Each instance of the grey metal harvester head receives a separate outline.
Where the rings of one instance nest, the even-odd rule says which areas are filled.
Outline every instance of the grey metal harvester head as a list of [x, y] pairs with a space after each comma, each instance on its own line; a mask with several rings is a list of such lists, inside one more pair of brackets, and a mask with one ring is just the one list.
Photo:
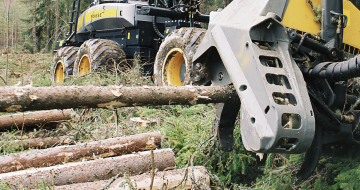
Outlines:
[[[301, 72], [289, 53], [289, 41], [286, 29], [280, 21], [286, 6], [286, 1], [274, 0], [235, 0], [222, 11], [211, 17], [208, 32], [199, 47], [194, 57], [194, 64], [210, 49], [215, 47], [228, 75], [236, 89], [241, 101], [241, 129], [242, 139], [246, 149], [251, 151], [265, 153], [273, 152], [282, 153], [301, 153], [308, 149], [314, 136], [315, 128], [315, 120], [306, 85]], [[213, 80], [214, 85], [218, 84]]]

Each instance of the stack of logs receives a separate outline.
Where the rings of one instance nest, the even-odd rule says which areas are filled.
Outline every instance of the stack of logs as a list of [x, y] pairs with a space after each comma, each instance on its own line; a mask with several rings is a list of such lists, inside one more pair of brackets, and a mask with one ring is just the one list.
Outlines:
[[54, 189], [164, 189], [168, 189], [172, 188], [177, 189], [205, 188], [209, 187], [209, 178], [205, 168], [200, 166], [174, 170], [175, 168], [175, 159], [174, 154], [170, 148], [160, 149], [162, 140], [160, 132], [150, 132], [136, 135], [77, 144], [73, 145], [59, 146], [53, 148], [43, 149], [38, 149], [17, 153], [0, 156], [0, 181], [5, 182], [16, 188], [36, 188], [41, 183], [45, 183], [54, 187]]
[[[57, 145], [68, 145], [40, 150], [35, 150], [0, 156], [0, 182], [6, 182], [15, 188], [35, 188], [41, 183], [51, 184], [55, 189], [209, 189], [209, 177], [204, 167], [191, 167], [175, 170], [175, 161], [174, 154], [171, 149], [161, 149], [161, 135], [159, 131], [150, 133], [80, 144], [70, 145], [75, 143], [74, 138], [65, 136], [56, 138], [40, 139], [34, 143], [23, 141], [18, 142], [23, 148], [43, 148], [58, 142]], [[82, 87], [76, 86], [65, 87], [61, 86], [53, 87], [0, 87], [0, 112], [10, 112], [76, 108], [104, 108], [112, 110], [121, 107], [159, 105], [189, 105], [226, 102], [238, 102], [239, 98], [234, 88], [229, 86], [193, 87], [130, 87], [112, 86], [104, 87], [86, 86]], [[56, 110], [51, 111], [5, 116], [0, 117], [0, 130], [7, 130], [13, 128], [22, 129], [27, 125], [37, 125], [55, 121], [68, 120], [72, 114], [71, 110], [60, 111]]]

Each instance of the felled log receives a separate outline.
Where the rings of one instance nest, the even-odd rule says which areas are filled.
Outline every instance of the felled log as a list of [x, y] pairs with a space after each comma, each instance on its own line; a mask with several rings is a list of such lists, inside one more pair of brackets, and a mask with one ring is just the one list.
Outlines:
[[53, 189], [54, 190], [99, 190], [103, 188], [108, 182], [110, 180], [102, 180], [100, 181], [89, 182], [83, 183], [79, 183], [67, 185], [58, 186], [54, 186]]
[[105, 108], [112, 109], [120, 107], [145, 106], [156, 105], [176, 105], [174, 104], [189, 105], [239, 101], [238, 96], [234, 88], [226, 86], [184, 86], [180, 87], [168, 86], [164, 87], [154, 86], [132, 87], [110, 86], [105, 87], [91, 86], [55, 86], [51, 87], [0, 87], [0, 112], [10, 112], [36, 110], [58, 109], [77, 108]]
[[161, 136], [160, 132], [150, 132], [152, 133], [147, 133], [124, 137], [108, 139], [75, 145], [66, 146], [62, 146], [40, 150], [35, 150], [0, 156], [0, 173], [22, 170], [33, 167], [46, 167], [64, 163], [85, 160], [91, 160], [95, 159], [121, 155], [139, 151], [150, 150], [161, 147]]
[[[6, 181], [11, 185], [15, 187], [20, 187], [33, 188], [39, 184], [43, 180], [45, 183], [57, 186], [76, 183], [81, 183], [108, 179], [120, 173], [122, 174], [135, 175], [147, 172], [151, 170], [151, 154], [149, 150], [145, 152], [142, 152], [115, 157], [94, 160], [90, 161], [71, 163], [43, 168], [25, 170], [8, 173], [0, 174], [0, 181]], [[161, 171], [168, 167], [175, 167], [175, 161], [174, 154], [171, 149], [154, 150], [155, 159], [154, 159], [157, 170]]]
[[[25, 149], [33, 148], [37, 148], [40, 149], [54, 146], [65, 145], [70, 145], [75, 143], [75, 138], [72, 136], [61, 136], [57, 137], [53, 137], [39, 138], [28, 139], [11, 141], [10, 143], [18, 147], [21, 147]], [[1, 159], [0, 162], [1, 164]], [[1, 169], [0, 172], [1, 174]]]
[[[171, 170], [163, 172], [157, 172], [153, 184], [153, 189], [173, 189], [171, 188], [178, 189], [210, 189], [210, 178], [205, 167], [201, 166], [197, 166], [195, 167], [190, 167], [186, 169]], [[137, 175], [139, 176], [130, 177], [131, 180], [126, 183], [124, 183], [128, 181], [125, 179], [121, 179], [116, 181], [112, 183], [108, 189], [110, 190], [129, 189], [133, 189], [129, 186], [136, 184], [137, 189], [146, 190], [150, 190], [150, 185], [152, 178], [150, 174]], [[131, 185], [128, 183], [132, 183]]]
[[[196, 166], [194, 167], [190, 167], [187, 169], [182, 169], [172, 170], [161, 172], [157, 172], [154, 178], [153, 188], [154, 190], [161, 189], [210, 189], [210, 179], [206, 168], [202, 166]], [[110, 190], [128, 190], [132, 189], [129, 184], [129, 183], [138, 189], [145, 190], [150, 190], [150, 184], [152, 178], [150, 174], [143, 174], [135, 176], [130, 176], [128, 180], [124, 178], [119, 178], [112, 182], [108, 188]], [[53, 190], [69, 190], [76, 189], [97, 190], [101, 189], [108, 184], [109, 180], [105, 180], [101, 181], [91, 182], [85, 183], [81, 183], [69, 185], [59, 186], [55, 186]]]
[[39, 125], [57, 121], [66, 120], [72, 119], [71, 118], [71, 114], [72, 116], [73, 112], [70, 108], [65, 110], [59, 110], [39, 111], [26, 113], [7, 115], [0, 116], [0, 130], [5, 130], [13, 128], [17, 128], [21, 129], [23, 127]]

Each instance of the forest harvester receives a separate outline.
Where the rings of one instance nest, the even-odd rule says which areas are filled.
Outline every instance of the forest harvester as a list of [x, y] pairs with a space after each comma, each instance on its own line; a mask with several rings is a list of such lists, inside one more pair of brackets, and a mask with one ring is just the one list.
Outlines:
[[[352, 1], [344, 0], [235, 0], [223, 10], [211, 13], [207, 30], [189, 26], [175, 28], [165, 37], [156, 54], [154, 66], [154, 83], [160, 85], [233, 85], [240, 98], [240, 102], [218, 104], [214, 126], [214, 133], [224, 150], [232, 150], [234, 144], [233, 133], [235, 120], [240, 110], [240, 121], [242, 140], [246, 149], [258, 153], [306, 153], [305, 159], [298, 174], [299, 178], [307, 178], [315, 168], [322, 152], [336, 152], [351, 146], [360, 146], [360, 103], [359, 99], [360, 49], [360, 12]], [[82, 32], [89, 19], [96, 19], [99, 10], [94, 9], [92, 14], [80, 17], [77, 31]], [[93, 22], [87, 30], [106, 25]], [[152, 13], [152, 9], [147, 6], [137, 12]], [[129, 32], [124, 36], [137, 36], [141, 37], [142, 33], [139, 29], [137, 34]], [[82, 68], [76, 60], [74, 70], [80, 73]], [[77, 59], [82, 58], [81, 47]], [[98, 47], [90, 44], [90, 50]], [[101, 37], [88, 35], [92, 38]], [[117, 14], [122, 12], [117, 8]], [[190, 20], [195, 17], [190, 14]], [[177, 6], [184, 8], [189, 6]]]
[[73, 0], [69, 31], [67, 35], [69, 37], [65, 40], [57, 42], [55, 50], [56, 54], [53, 61], [53, 66], [51, 72], [51, 80], [57, 84], [62, 83], [67, 75], [83, 75], [99, 68], [99, 66], [105, 66], [115, 61], [118, 64], [122, 64], [126, 58], [138, 55], [144, 58], [154, 58], [163, 38], [174, 30], [183, 27], [200, 27], [199, 22], [208, 22], [210, 16], [199, 14], [199, 0], [151, 0], [147, 1], [141, 0], [90, 0], [90, 6], [80, 15], [81, 0]]

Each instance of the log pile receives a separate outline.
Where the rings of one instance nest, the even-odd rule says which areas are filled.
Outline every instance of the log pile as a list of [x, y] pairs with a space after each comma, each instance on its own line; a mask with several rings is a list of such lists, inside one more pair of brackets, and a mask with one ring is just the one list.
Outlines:
[[[91, 182], [97, 180], [104, 180], [120, 174], [136, 175], [151, 171], [151, 151], [146, 151], [137, 153], [120, 156], [81, 162], [70, 163], [48, 167], [13, 172], [0, 174], [0, 181], [6, 181], [16, 187], [35, 188], [42, 180], [46, 183], [56, 186], [77, 183]], [[159, 150], [154, 150], [154, 157], [155, 167], [160, 171], [161, 171], [168, 167], [175, 167], [175, 161], [174, 154], [171, 149], [163, 149]]]
[[150, 189], [150, 184], [152, 184], [152, 189], [172, 188], [177, 189], [188, 189], [201, 187], [203, 189], [209, 186], [209, 177], [204, 167], [190, 167], [186, 169], [174, 170], [175, 166], [175, 159], [174, 154], [171, 149], [155, 149], [161, 147], [161, 136], [160, 132], [147, 133], [130, 136], [67, 146], [61, 146], [40, 150], [35, 150], [0, 156], [0, 181], [5, 182], [16, 188], [35, 188], [41, 183], [51, 184], [55, 189], [132, 189], [133, 184], [136, 184], [137, 189]]
[[85, 160], [90, 160], [127, 154], [134, 152], [149, 150], [153, 150], [161, 147], [161, 136], [160, 132], [153, 132], [151, 133], [141, 134], [125, 137], [115, 138], [68, 146], [61, 146], [40, 150], [35, 150], [0, 156], [0, 173], [10, 172], [14, 171], [27, 169], [35, 166], [35, 168], [52, 166], [64, 163]]

